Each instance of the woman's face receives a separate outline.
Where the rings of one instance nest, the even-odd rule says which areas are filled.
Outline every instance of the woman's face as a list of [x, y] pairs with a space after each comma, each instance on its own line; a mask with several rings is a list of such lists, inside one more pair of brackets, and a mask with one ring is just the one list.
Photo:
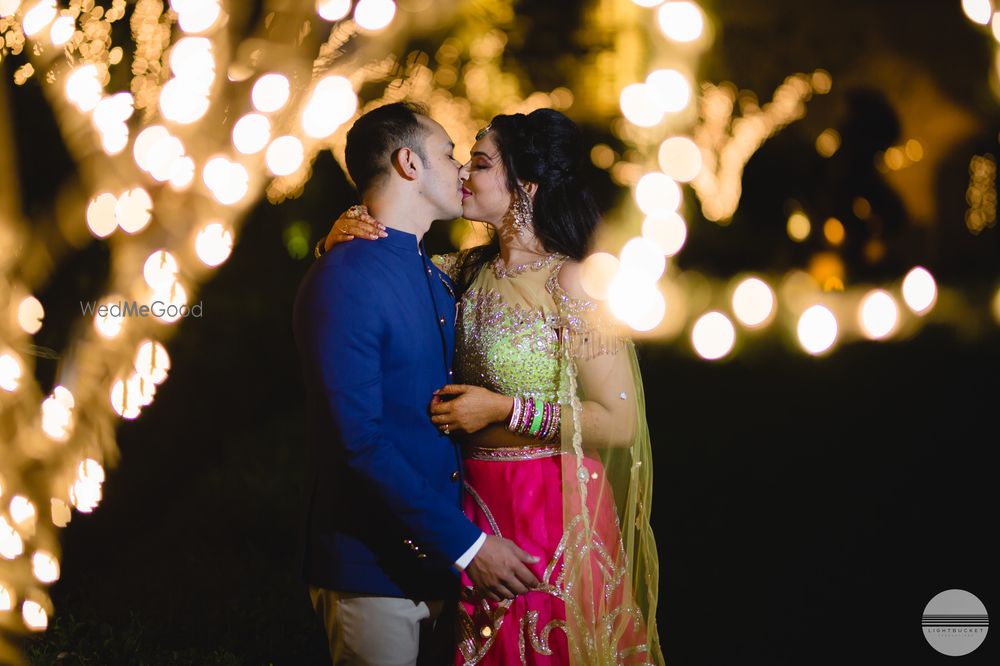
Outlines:
[[512, 196], [507, 187], [507, 174], [496, 144], [491, 133], [487, 133], [484, 137], [476, 142], [472, 149], [470, 161], [462, 172], [467, 173], [463, 189], [463, 217], [469, 220], [484, 222], [490, 224], [499, 230], [512, 201]]

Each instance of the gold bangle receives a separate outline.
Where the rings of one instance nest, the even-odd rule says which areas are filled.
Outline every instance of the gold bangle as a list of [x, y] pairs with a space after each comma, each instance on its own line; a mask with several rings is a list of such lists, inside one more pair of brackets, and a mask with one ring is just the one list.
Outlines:
[[322, 237], [317, 243], [314, 248], [314, 256], [317, 260], [325, 253], [325, 249], [320, 249], [324, 247], [326, 238]]

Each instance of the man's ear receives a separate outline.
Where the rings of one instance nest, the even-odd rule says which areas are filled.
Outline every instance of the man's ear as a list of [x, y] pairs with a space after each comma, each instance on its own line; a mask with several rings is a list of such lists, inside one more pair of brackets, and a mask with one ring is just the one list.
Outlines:
[[527, 194], [529, 198], [533, 201], [538, 189], [538, 183], [527, 181], [521, 183], [524, 190]]
[[398, 150], [393, 154], [392, 161], [393, 167], [400, 176], [407, 180], [415, 180], [419, 174], [419, 169], [423, 166], [419, 156], [409, 148], [403, 147]]

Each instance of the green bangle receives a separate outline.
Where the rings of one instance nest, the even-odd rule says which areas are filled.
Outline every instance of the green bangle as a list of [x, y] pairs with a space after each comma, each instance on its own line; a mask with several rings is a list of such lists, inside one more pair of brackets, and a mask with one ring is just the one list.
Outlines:
[[532, 401], [535, 408], [532, 421], [529, 430], [529, 435], [533, 437], [537, 436], [537, 435], [540, 430], [543, 419], [544, 411], [544, 404], [536, 398], [532, 398]]

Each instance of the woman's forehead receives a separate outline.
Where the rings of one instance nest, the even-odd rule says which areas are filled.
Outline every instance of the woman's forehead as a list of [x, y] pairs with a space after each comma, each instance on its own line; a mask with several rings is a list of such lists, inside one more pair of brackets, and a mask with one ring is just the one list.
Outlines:
[[488, 134], [477, 141], [473, 146], [471, 150], [471, 154], [482, 153], [494, 158], [497, 153], [497, 147], [491, 136]]

